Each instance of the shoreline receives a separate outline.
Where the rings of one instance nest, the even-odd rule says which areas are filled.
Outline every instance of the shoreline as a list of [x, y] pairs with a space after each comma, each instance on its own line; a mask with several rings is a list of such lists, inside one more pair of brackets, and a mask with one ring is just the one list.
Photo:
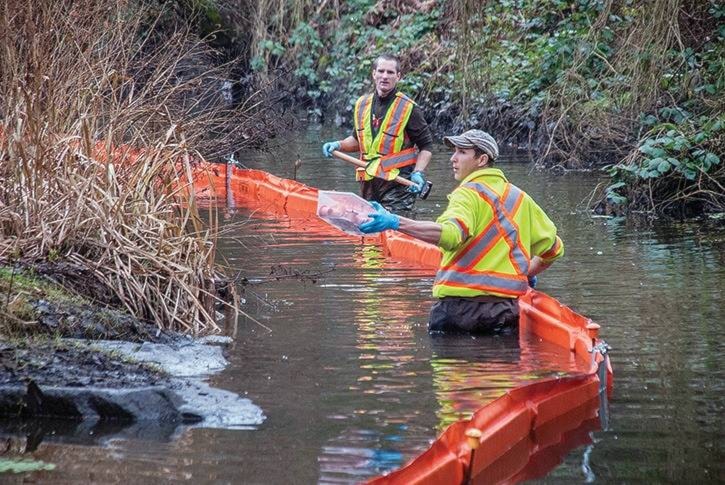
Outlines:
[[229, 391], [212, 387], [205, 381], [228, 365], [223, 348], [232, 341], [230, 337], [210, 336], [198, 338], [162, 330], [129, 316], [126, 312], [89, 301], [78, 295], [74, 295], [52, 280], [52, 275], [38, 276], [31, 269], [13, 270], [10, 276], [6, 265], [0, 283], [5, 303], [2, 307], [5, 324], [0, 340], [0, 434], [25, 432], [29, 429], [44, 430], [42, 435], [56, 439], [97, 439], [110, 433], [130, 437], [166, 440], [191, 427], [254, 429], [266, 419], [261, 409], [249, 400]]

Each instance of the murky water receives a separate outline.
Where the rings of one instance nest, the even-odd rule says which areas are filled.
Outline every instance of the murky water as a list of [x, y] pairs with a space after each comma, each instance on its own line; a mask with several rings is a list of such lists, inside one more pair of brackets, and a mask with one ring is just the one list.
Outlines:
[[[258, 213], [223, 242], [220, 251], [228, 265], [247, 277], [244, 309], [256, 320], [244, 319], [229, 354], [230, 366], [213, 383], [246, 396], [263, 408], [268, 419], [255, 431], [194, 429], [166, 442], [120, 439], [79, 446], [41, 440], [32, 457], [57, 464], [57, 470], [31, 475], [42, 481], [150, 482], [167, 480], [200, 483], [353, 483], [398, 467], [425, 449], [440, 430], [514, 386], [539, 377], [576, 370], [559, 349], [506, 337], [433, 339], [425, 332], [432, 274], [383, 257], [377, 246], [342, 237], [318, 221], [278, 218]], [[725, 480], [722, 449], [725, 381], [721, 356], [725, 334], [722, 299], [725, 271], [724, 230], [684, 224], [650, 227], [591, 217], [584, 209], [591, 189], [598, 183], [596, 174], [551, 175], [534, 171], [511, 154], [500, 164], [512, 181], [533, 195], [557, 224], [567, 247], [566, 257], [540, 277], [539, 288], [603, 325], [602, 336], [612, 347], [615, 382], [608, 429], [592, 432], [589, 444], [573, 448], [543, 480], [573, 482], [713, 482]], [[348, 164], [319, 157], [320, 141], [341, 137], [342, 133], [324, 129], [282, 139], [266, 154], [241, 154], [241, 162], [291, 179], [296, 158], [303, 160], [296, 179], [319, 188], [357, 191]], [[441, 146], [429, 173], [435, 187], [428, 201], [418, 203], [418, 218], [434, 218], [446, 204], [445, 196], [454, 186], [445, 149]], [[242, 207], [228, 214], [227, 223], [246, 221], [251, 211]]]

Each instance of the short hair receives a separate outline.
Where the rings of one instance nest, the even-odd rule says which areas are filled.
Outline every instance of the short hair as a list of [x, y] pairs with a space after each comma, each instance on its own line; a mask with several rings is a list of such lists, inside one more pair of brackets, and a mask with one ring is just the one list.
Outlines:
[[489, 153], [482, 149], [477, 147], [474, 147], [474, 154], [476, 159], [482, 155], [487, 155], [488, 159], [488, 165], [490, 166], [494, 165], [494, 160]]
[[376, 70], [379, 62], [382, 61], [394, 61], [396, 65], [396, 73], [400, 71], [400, 60], [395, 55], [388, 53], [383, 53], [376, 58], [373, 63], [373, 70]]

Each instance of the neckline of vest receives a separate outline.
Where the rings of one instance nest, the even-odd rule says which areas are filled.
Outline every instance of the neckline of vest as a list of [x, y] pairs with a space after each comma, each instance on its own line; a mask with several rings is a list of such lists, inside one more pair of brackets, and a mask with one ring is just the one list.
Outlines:
[[488, 177], [492, 176], [501, 178], [504, 182], [508, 182], [507, 178], [501, 169], [493, 167], [487, 167], [485, 168], [477, 169], [466, 177], [463, 181], [461, 181], [460, 185], [471, 182], [475, 179], [479, 177]]

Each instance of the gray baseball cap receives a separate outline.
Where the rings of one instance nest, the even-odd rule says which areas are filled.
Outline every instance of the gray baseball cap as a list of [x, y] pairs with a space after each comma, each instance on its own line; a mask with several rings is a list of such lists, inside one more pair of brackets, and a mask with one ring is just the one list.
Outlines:
[[499, 153], [498, 145], [493, 137], [486, 132], [476, 129], [471, 129], [460, 135], [443, 137], [445, 144], [450, 147], [467, 148], [478, 148], [482, 150], [490, 157], [492, 161], [498, 157]]

